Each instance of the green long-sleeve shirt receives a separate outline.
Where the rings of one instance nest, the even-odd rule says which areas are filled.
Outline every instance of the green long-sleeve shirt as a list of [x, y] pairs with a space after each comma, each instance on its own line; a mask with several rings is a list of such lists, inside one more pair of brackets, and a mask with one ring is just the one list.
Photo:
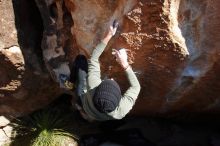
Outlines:
[[130, 84], [130, 86], [126, 92], [125, 92], [120, 101], [118, 107], [113, 111], [109, 113], [100, 113], [94, 106], [92, 98], [94, 95], [96, 87], [102, 82], [100, 69], [99, 58], [106, 46], [107, 45], [103, 43], [99, 43], [93, 51], [91, 57], [88, 62], [88, 80], [87, 78], [88, 88], [87, 93], [84, 95], [82, 103], [83, 104], [83, 108], [84, 110], [91, 119], [102, 121], [109, 120], [118, 119], [122, 119], [132, 108], [135, 103], [135, 102], [140, 91], [140, 85], [131, 67], [129, 66], [125, 71], [126, 74]]

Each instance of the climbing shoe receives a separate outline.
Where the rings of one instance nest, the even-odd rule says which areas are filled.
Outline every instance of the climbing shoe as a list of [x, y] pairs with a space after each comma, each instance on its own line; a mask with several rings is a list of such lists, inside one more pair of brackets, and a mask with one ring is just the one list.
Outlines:
[[78, 55], [77, 57], [76, 55], [75, 61], [74, 59], [73, 65], [71, 69], [70, 80], [72, 83], [76, 83], [78, 79], [76, 78], [78, 78], [78, 74], [79, 70], [80, 69], [86, 72], [87, 74], [88, 72], [88, 67], [87, 58], [83, 55]]

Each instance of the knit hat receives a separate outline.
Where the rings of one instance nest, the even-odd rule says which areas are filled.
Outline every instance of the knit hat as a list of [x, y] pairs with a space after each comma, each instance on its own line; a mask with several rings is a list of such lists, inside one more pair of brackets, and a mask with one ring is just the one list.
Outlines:
[[121, 97], [121, 91], [119, 86], [116, 81], [108, 79], [101, 82], [101, 83], [96, 89], [95, 93], [93, 97], [93, 101], [94, 105], [99, 112], [104, 113], [108, 113], [114, 111], [119, 104]]

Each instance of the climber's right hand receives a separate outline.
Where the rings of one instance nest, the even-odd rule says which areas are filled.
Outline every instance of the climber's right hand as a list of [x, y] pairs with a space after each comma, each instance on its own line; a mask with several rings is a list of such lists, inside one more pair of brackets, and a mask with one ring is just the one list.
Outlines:
[[126, 49], [122, 48], [124, 49], [116, 50], [114, 49], [112, 53], [114, 56], [115, 54], [116, 60], [120, 65], [121, 65], [124, 70], [126, 70], [129, 66], [129, 64], [127, 60], [128, 59]]

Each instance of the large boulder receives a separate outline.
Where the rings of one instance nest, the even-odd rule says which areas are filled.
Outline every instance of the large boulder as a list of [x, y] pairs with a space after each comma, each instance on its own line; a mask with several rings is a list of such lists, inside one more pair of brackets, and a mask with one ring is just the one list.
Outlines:
[[40, 14], [36, 5], [33, 1], [24, 1], [26, 0], [18, 1], [5, 0], [0, 2], [0, 13], [1, 17], [0, 24], [0, 63], [1, 61], [0, 70], [0, 114], [9, 117], [16, 117], [30, 112], [48, 104], [55, 98], [61, 94], [59, 86], [52, 80], [43, 60], [41, 48], [41, 41], [43, 29]]
[[[53, 61], [49, 58], [45, 61], [49, 63], [55, 75], [62, 73], [62, 65], [58, 66], [54, 66], [54, 62], [63, 64], [64, 60], [59, 62], [61, 56], [65, 56], [68, 61], [65, 66], [72, 61], [77, 54], [85, 54], [88, 58], [94, 48], [103, 36], [105, 32], [115, 19], [119, 20], [120, 26], [119, 31], [109, 44], [101, 59], [102, 76], [110, 76], [116, 79], [122, 87], [123, 91], [127, 89], [128, 83], [123, 72], [114, 60], [111, 54], [111, 48], [119, 49], [123, 47], [128, 49], [129, 60], [141, 84], [142, 90], [134, 109], [133, 113], [142, 115], [175, 112], [195, 112], [218, 111], [219, 99], [220, 92], [218, 90], [220, 86], [218, 74], [220, 70], [218, 60], [220, 59], [219, 48], [219, 38], [220, 36], [218, 32], [220, 24], [218, 13], [219, 11], [219, 5], [217, 0], [211, 1], [207, 0], [202, 2], [198, 0], [185, 1], [181, 0], [157, 0], [153, 2], [149, 1], [124, 0], [112, 1], [101, 1], [97, 0], [89, 1], [74, 0], [56, 1], [50, 1], [36, 0], [40, 9], [43, 18], [46, 31], [55, 30], [52, 34], [45, 34], [43, 42], [46, 44], [51, 43], [50, 39], [54, 38], [58, 42], [62, 42], [60, 46], [45, 45], [44, 51], [44, 55], [48, 56], [48, 51], [56, 51], [56, 47], [62, 52], [59, 56], [52, 57]], [[72, 26], [70, 24], [65, 22], [72, 22]]]
[[[93, 0], [89, 1], [75, 0], [35, 0], [37, 6], [41, 14], [42, 22], [33, 16], [37, 14], [26, 13], [24, 18], [15, 15], [15, 20], [20, 22], [18, 34], [22, 35], [27, 42], [25, 47], [20, 44], [11, 43], [16, 46], [10, 49], [4, 49], [9, 45], [1, 47], [1, 54], [0, 58], [4, 64], [1, 73], [4, 78], [0, 79], [1, 91], [1, 102], [0, 113], [15, 113], [18, 107], [23, 112], [44, 105], [64, 91], [59, 88], [59, 74], [63, 73], [69, 75], [72, 62], [78, 54], [83, 54], [88, 57], [96, 45], [100, 42], [109, 26], [116, 18], [119, 22], [120, 26], [116, 35], [110, 42], [100, 59], [102, 72], [102, 76], [113, 77], [120, 85], [124, 92], [128, 87], [128, 82], [121, 68], [116, 62], [111, 54], [111, 49], [114, 48], [118, 49], [122, 47], [128, 49], [129, 61], [140, 82], [142, 89], [138, 99], [132, 112], [133, 115], [165, 115], [173, 113], [191, 112], [194, 113], [208, 113], [219, 112], [220, 86], [220, 80], [219, 76], [220, 70], [220, 41], [219, 29], [220, 25], [219, 13], [220, 3], [216, 0], [206, 0], [202, 1], [198, 0], [156, 0], [152, 1], [136, 0], [119, 0], [115, 1]], [[25, 11], [33, 11], [28, 0], [22, 0], [23, 3], [17, 1], [13, 1], [13, 5], [19, 5], [20, 11], [14, 11], [20, 14]], [[4, 33], [17, 32], [16, 30], [6, 28]], [[14, 60], [15, 52], [19, 52], [18, 59]], [[7, 45], [7, 41], [1, 40], [0, 44]], [[10, 107], [10, 111], [4, 111], [5, 107]], [[42, 43], [41, 47], [38, 45], [42, 37]], [[45, 30], [40, 29], [41, 22]], [[16, 36], [7, 39], [13, 41]], [[9, 27], [6, 22], [0, 22]], [[27, 21], [32, 17], [33, 21]], [[9, 86], [11, 90], [5, 90]], [[43, 36], [38, 35], [43, 32]], [[27, 44], [33, 44], [29, 47]], [[10, 22], [14, 22], [13, 18]]]

